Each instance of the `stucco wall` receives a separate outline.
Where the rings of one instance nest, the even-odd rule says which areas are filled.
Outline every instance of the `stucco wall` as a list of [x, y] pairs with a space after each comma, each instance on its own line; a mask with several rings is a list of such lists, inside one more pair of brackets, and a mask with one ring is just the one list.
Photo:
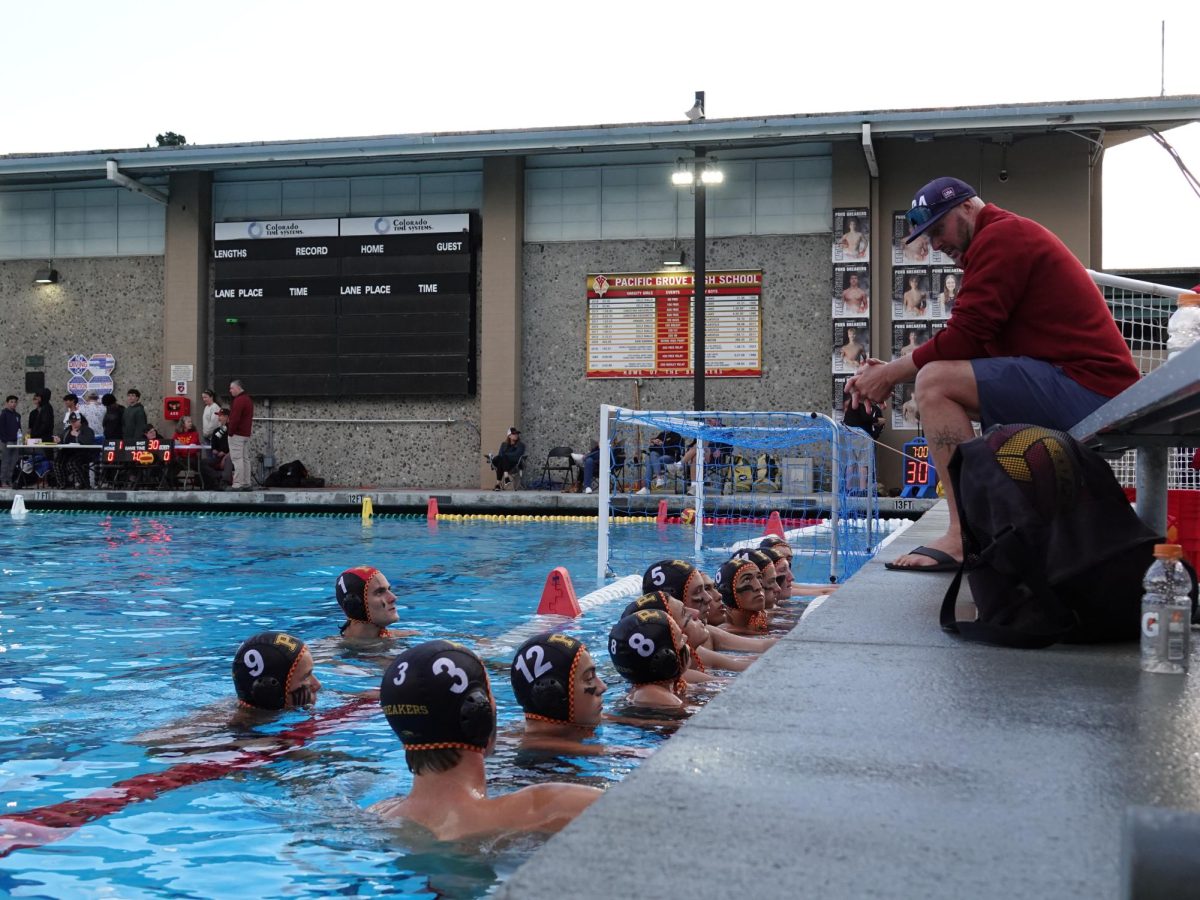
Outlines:
[[[634, 383], [627, 379], [585, 379], [586, 300], [585, 277], [588, 273], [657, 271], [675, 248], [670, 240], [528, 244], [525, 249], [522, 432], [530, 457], [539, 472], [549, 448], [562, 443], [585, 451], [597, 434], [599, 405], [605, 403], [627, 406], [634, 404]], [[828, 411], [831, 377], [829, 370], [830, 315], [828, 295], [831, 270], [828, 233], [818, 235], [709, 239], [706, 263], [709, 272], [721, 269], [763, 269], [763, 309], [764, 374], [762, 378], [710, 378], [706, 383], [707, 407], [728, 408]], [[693, 381], [689, 379], [643, 379], [640, 388], [641, 408], [692, 409]], [[689, 260], [693, 258], [692, 242], [681, 242]]]
[[52, 261], [60, 276], [57, 285], [33, 285], [35, 270], [46, 265], [46, 260], [15, 260], [0, 262], [0, 320], [3, 324], [3, 339], [0, 354], [0, 392], [21, 396], [19, 408], [25, 420], [31, 404], [24, 392], [25, 356], [44, 356], [46, 385], [50, 389], [56, 414], [60, 413], [69, 375], [65, 363], [72, 353], [112, 353], [118, 363], [112, 375], [120, 403], [128, 387], [140, 388], [150, 422], [161, 423], [161, 397], [158, 390], [162, 366], [163, 322], [163, 261], [161, 257], [123, 257], [119, 258], [63, 258]]

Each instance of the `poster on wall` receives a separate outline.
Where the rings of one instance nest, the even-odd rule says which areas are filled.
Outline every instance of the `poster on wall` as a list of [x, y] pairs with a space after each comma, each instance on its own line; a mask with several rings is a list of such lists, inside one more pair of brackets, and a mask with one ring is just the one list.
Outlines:
[[833, 212], [832, 233], [832, 259], [833, 263], [856, 262], [869, 262], [870, 230], [869, 208], [835, 208]]
[[863, 316], [869, 313], [869, 294], [870, 290], [869, 269], [868, 264], [835, 264], [833, 268], [832, 301], [832, 317], [855, 316]]
[[943, 322], [902, 321], [892, 322], [892, 360], [909, 355], [945, 327]]
[[903, 266], [893, 268], [892, 303], [892, 320], [922, 319], [929, 320], [932, 316], [930, 296], [929, 271], [926, 267]]
[[927, 235], [922, 235], [910, 244], [905, 242], [909, 231], [904, 211], [893, 212], [892, 219], [892, 261], [894, 266], [907, 266], [914, 265], [923, 266], [931, 263], [932, 249]]
[[953, 266], [936, 266], [931, 269], [931, 280], [930, 289], [935, 299], [933, 316], [937, 318], [949, 318], [953, 313], [954, 307], [961, 284], [962, 270]]
[[831, 406], [831, 414], [835, 421], [841, 422], [844, 415], [843, 404], [846, 397], [845, 390], [846, 384], [851, 376], [850, 374], [833, 375], [832, 385]]
[[834, 319], [832, 330], [832, 370], [833, 374], [848, 373], [853, 374], [861, 363], [865, 362], [870, 355], [869, 320], [865, 318]]
[[115, 370], [116, 361], [112, 353], [102, 352], [89, 354], [75, 353], [68, 355], [66, 367], [70, 377], [67, 383], [67, 391], [81, 399], [87, 391], [95, 391], [99, 397], [112, 392], [114, 384], [110, 374]]
[[896, 385], [893, 389], [891, 408], [891, 427], [895, 430], [903, 430], [916, 431], [919, 426], [919, 418], [916, 402], [913, 396], [914, 384], [910, 382]]
[[[587, 322], [585, 354], [587, 378], [693, 377], [694, 272], [664, 272], [656, 273], [605, 273], [586, 276]], [[705, 377], [758, 377], [762, 375], [761, 270], [731, 270], [705, 273]]]

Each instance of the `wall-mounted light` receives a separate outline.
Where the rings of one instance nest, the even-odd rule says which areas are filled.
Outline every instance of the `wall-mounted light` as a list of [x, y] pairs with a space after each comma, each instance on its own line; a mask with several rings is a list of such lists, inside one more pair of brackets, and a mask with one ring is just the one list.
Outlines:
[[53, 284], [58, 282], [59, 278], [59, 274], [55, 268], [49, 266], [40, 268], [35, 272], [34, 284]]
[[663, 261], [664, 266], [672, 268], [678, 268], [686, 265], [686, 256], [685, 251], [680, 249], [677, 257], [673, 256]]
[[689, 122], [693, 123], [704, 120], [705, 116], [705, 91], [695, 91], [695, 101], [692, 107], [687, 110], [685, 114]]

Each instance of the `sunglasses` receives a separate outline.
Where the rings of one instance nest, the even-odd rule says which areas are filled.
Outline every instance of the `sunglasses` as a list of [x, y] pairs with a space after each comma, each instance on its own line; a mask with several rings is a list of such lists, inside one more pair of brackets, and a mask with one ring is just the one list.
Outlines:
[[934, 217], [934, 213], [930, 207], [926, 206], [913, 206], [905, 215], [905, 219], [911, 230], [919, 227], [927, 223]]

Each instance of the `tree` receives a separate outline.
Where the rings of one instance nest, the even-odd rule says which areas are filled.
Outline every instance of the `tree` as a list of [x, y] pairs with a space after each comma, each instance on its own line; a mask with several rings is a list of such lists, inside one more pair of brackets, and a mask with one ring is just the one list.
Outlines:
[[168, 146], [181, 146], [187, 143], [186, 137], [182, 134], [178, 134], [172, 131], [167, 131], [156, 136], [157, 145], [161, 147]]

